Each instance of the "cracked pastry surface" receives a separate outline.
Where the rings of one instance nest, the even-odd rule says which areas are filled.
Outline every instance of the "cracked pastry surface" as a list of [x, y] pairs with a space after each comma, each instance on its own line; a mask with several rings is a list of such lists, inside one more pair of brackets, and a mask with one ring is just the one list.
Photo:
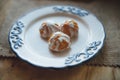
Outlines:
[[66, 20], [68, 21], [64, 21], [66, 22], [60, 26], [61, 31], [66, 34], [70, 36], [72, 38], [78, 36], [78, 28], [79, 30], [78, 25], [74, 20]]
[[49, 42], [49, 49], [56, 52], [60, 52], [65, 50], [69, 48], [70, 48], [71, 43], [70, 38], [69, 36], [61, 32], [57, 32], [55, 33], [50, 37]]
[[42, 22], [41, 28], [39, 30], [41, 37], [45, 39], [49, 39], [51, 35], [55, 32], [59, 31], [58, 27], [59, 25], [55, 23], [49, 22], [44, 22], [43, 24]]

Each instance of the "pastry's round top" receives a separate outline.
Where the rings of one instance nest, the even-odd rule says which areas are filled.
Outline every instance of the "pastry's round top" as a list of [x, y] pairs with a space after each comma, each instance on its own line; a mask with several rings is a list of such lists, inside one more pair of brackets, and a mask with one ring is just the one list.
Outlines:
[[39, 30], [40, 34], [42, 38], [49, 39], [52, 34], [57, 31], [58, 31], [58, 27], [57, 29], [58, 24], [50, 22], [44, 22], [43, 24], [42, 22], [41, 28]]
[[55, 33], [50, 37], [49, 42], [49, 49], [53, 51], [57, 51], [57, 52], [66, 50], [66, 49], [70, 48], [71, 43], [70, 38], [69, 36], [61, 32], [57, 32]]
[[78, 26], [77, 22], [76, 22], [73, 20], [68, 20], [66, 21], [65, 22], [65, 23], [61, 25], [61, 31], [66, 34], [70, 36], [72, 39], [72, 37], [76, 37], [78, 34], [78, 28], [79, 30]]

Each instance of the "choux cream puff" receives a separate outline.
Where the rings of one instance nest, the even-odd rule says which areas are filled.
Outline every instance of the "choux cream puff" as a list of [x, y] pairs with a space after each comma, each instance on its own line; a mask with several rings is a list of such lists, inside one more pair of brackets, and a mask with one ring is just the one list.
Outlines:
[[70, 48], [71, 42], [70, 37], [67, 35], [61, 32], [55, 32], [50, 38], [48, 44], [49, 44], [49, 48], [51, 51], [60, 52], [65, 50], [69, 48]]

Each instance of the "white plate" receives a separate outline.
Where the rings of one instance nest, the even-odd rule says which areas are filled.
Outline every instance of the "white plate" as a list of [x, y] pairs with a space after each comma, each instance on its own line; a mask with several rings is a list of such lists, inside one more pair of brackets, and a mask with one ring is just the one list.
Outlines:
[[[9, 34], [9, 42], [12, 49], [20, 58], [34, 65], [42, 67], [45, 67], [50, 68], [48, 67], [57, 68], [61, 68], [76, 65], [81, 63], [91, 58], [102, 48], [105, 36], [105, 34], [103, 26], [100, 22], [94, 15], [87, 11], [83, 9], [74, 7], [72, 6], [47, 6], [49, 7], [45, 7], [41, 8], [29, 13], [23, 17], [18, 20], [12, 27]], [[70, 20], [68, 19], [72, 19], [74, 20], [78, 23], [79, 27], [79, 33], [78, 38], [72, 41], [71, 49], [67, 51], [65, 51], [61, 53], [52, 53], [48, 48], [48, 43], [41, 38], [39, 32], [40, 25], [45, 21], [50, 21], [55, 22], [61, 24], [66, 20]]]

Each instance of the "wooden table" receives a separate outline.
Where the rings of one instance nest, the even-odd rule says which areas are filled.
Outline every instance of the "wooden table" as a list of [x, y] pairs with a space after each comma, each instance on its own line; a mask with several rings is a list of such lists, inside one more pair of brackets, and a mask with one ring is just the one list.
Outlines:
[[[11, 58], [1, 58], [0, 56], [0, 80], [120, 80], [120, 69], [117, 67], [102, 66], [88, 65], [79, 65], [79, 66], [67, 69], [61, 69], [57, 70], [49, 69], [39, 68], [31, 65], [23, 61], [13, 57]], [[0, 3], [0, 25], [5, 26], [2, 23], [8, 19], [9, 19], [9, 22], [7, 23], [10, 23], [17, 19], [20, 15], [22, 15], [27, 12], [25, 9], [29, 9], [28, 10], [28, 11], [33, 8], [31, 7], [37, 8], [34, 6], [38, 6], [37, 7], [41, 5], [46, 4], [52, 5], [51, 1], [39, 0], [1, 0]], [[90, 2], [87, 0], [86, 0], [87, 2], [80, 1], [82, 2], [78, 4], [80, 4], [85, 8], [91, 8], [89, 5], [96, 3], [102, 3], [100, 2]], [[72, 5], [70, 4], [72, 3], [68, 2], [70, 0], [62, 2], [58, 3], [57, 1], [53, 1], [55, 5], [56, 4], [67, 4]], [[0, 44], [8, 45], [7, 44], [9, 43], [4, 42]], [[20, 9], [16, 12], [17, 11], [13, 11], [17, 9], [15, 8]], [[4, 34], [7, 34], [9, 32], [4, 32]], [[71, 2], [73, 2], [72, 4], [75, 5], [74, 1]], [[11, 8], [12, 12], [8, 10]], [[5, 24], [9, 26], [11, 25], [9, 24]], [[88, 6], [87, 6], [84, 5], [88, 4]], [[6, 46], [4, 47], [9, 48], [8, 46], [6, 47]], [[93, 8], [93, 12], [95, 12], [94, 10]], [[22, 6], [23, 6], [22, 9], [21, 6]], [[23, 7], [25, 8], [24, 10]], [[14, 3], [14, 7], [13, 5]], [[99, 16], [98, 14], [97, 16]], [[15, 7], [16, 6], [18, 7]], [[4, 37], [3, 38], [4, 40]]]
[[118, 68], [111, 67], [97, 66], [89, 66], [85, 65], [79, 66], [72, 68], [68, 69], [64, 69], [56, 70], [46, 69], [35, 67], [29, 64], [15, 58], [10, 58], [6, 59], [0, 60], [0, 80], [120, 80], [120, 69]]

